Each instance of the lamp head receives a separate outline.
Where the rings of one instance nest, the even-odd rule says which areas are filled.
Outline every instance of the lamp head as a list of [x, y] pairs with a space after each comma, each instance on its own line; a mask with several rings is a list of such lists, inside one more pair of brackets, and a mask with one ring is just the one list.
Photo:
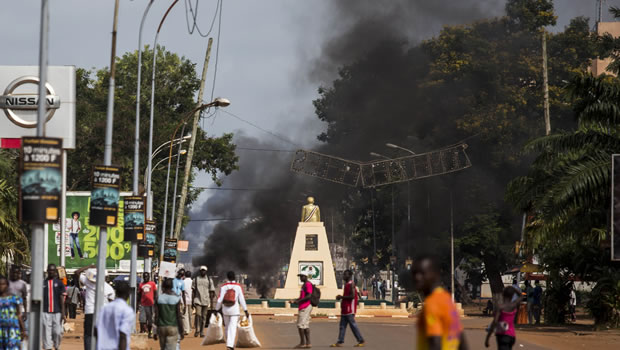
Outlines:
[[187, 153], [187, 150], [183, 149], [179, 151], [179, 154], [184, 155]]
[[396, 145], [391, 143], [386, 143], [386, 145], [384, 146], [391, 148], [400, 148]]
[[229, 100], [225, 98], [218, 97], [214, 99], [212, 103], [217, 107], [226, 107], [230, 105], [230, 100]]
[[183, 136], [183, 139], [188, 140], [186, 139], [191, 139], [192, 136], [191, 133], [186, 134], [188, 135]]

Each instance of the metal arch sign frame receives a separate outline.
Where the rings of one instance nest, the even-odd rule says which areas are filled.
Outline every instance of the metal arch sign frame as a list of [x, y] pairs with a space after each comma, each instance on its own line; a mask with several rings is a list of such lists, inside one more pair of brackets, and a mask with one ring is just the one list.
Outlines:
[[[37, 121], [27, 121], [18, 116], [13, 110], [37, 110], [39, 101], [37, 94], [12, 94], [19, 87], [26, 84], [34, 84], [39, 85], [39, 78], [34, 76], [22, 76], [12, 81], [6, 88], [4, 92], [0, 97], [0, 108], [3, 108], [6, 115], [12, 122], [18, 126], [25, 128], [35, 128], [37, 125]], [[46, 118], [46, 123], [51, 120], [55, 112], [60, 106], [61, 100], [55, 93], [54, 89], [50, 83], [46, 83], [45, 86], [48, 93], [46, 96], [46, 102], [48, 105], [48, 110]]]

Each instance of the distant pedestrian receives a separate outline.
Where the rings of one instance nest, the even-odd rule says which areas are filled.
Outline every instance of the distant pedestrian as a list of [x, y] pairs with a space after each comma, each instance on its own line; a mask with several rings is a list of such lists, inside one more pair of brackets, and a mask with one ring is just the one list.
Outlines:
[[153, 313], [154, 311], [155, 297], [157, 289], [157, 285], [152, 281], [150, 281], [150, 274], [146, 272], [143, 275], [143, 280], [138, 289], [138, 299], [140, 302], [140, 313], [139, 315], [140, 331], [148, 334], [147, 337], [152, 338]]
[[0, 275], [0, 349], [7, 350], [21, 350], [22, 341], [27, 340], [27, 335], [23, 320], [21, 316], [21, 306], [23, 302], [22, 298], [9, 292], [9, 282], [6, 277]]
[[71, 319], [75, 319], [77, 312], [77, 308], [80, 302], [80, 294], [81, 294], [79, 289], [76, 285], [76, 280], [72, 279], [70, 282], [66, 292], [67, 296], [65, 303], [65, 307], [67, 314], [65, 315]]
[[11, 269], [8, 282], [9, 284], [8, 289], [10, 293], [21, 298], [23, 302], [21, 306], [21, 316], [23, 321], [26, 322], [28, 309], [29, 292], [29, 288], [28, 283], [21, 279], [22, 275], [22, 268], [18, 265], [13, 265]]
[[568, 287], [570, 289], [569, 298], [569, 309], [571, 321], [574, 322], [576, 321], [576, 312], [577, 298], [573, 283], [570, 283]]
[[535, 282], [534, 293], [533, 308], [535, 320], [535, 324], [540, 324], [540, 320], [542, 309], [542, 292], [543, 294], [542, 288], [539, 281], [537, 279]]
[[234, 271], [229, 271], [227, 274], [227, 282], [222, 285], [220, 289], [220, 294], [217, 300], [216, 309], [222, 313], [224, 318], [224, 324], [226, 328], [226, 347], [230, 350], [234, 349], [236, 338], [240, 314], [239, 309], [240, 305], [246, 315], [249, 319], [249, 314], [245, 299], [241, 285], [236, 282], [236, 277]]
[[344, 270], [343, 277], [345, 284], [343, 290], [343, 294], [336, 296], [336, 300], [341, 301], [341, 318], [339, 328], [339, 334], [337, 343], [331, 345], [331, 347], [342, 347], [344, 344], [344, 340], [347, 326], [349, 325], [357, 341], [356, 347], [364, 347], [365, 342], [357, 325], [355, 320], [355, 316], [358, 302], [358, 294], [356, 290], [356, 287], [352, 279], [352, 272], [349, 270]]
[[183, 317], [184, 325], [184, 329], [185, 335], [189, 335], [191, 329], [192, 309], [192, 302], [193, 286], [192, 273], [188, 269], [185, 273], [184, 283], [185, 293], [185, 298], [184, 302], [185, 310]]
[[115, 291], [116, 299], [102, 307], [99, 313], [94, 334], [97, 338], [97, 350], [129, 350], [131, 335], [135, 326], [135, 315], [133, 310], [127, 303], [131, 290], [129, 284], [125, 282], [117, 282], [115, 285]]
[[530, 325], [534, 323], [534, 287], [532, 286], [530, 281], [526, 281], [525, 284], [525, 291], [526, 295], [527, 307], [528, 322]]
[[487, 330], [487, 335], [485, 341], [485, 347], [489, 348], [489, 339], [495, 331], [498, 350], [511, 350], [516, 340], [515, 326], [514, 324], [518, 306], [520, 302], [520, 298], [514, 299], [514, 294], [518, 292], [514, 287], [510, 286], [503, 289], [503, 301], [495, 309], [493, 321]]
[[310, 328], [309, 328], [311, 317], [312, 308], [311, 299], [312, 293], [314, 288], [311, 282], [308, 281], [308, 277], [312, 274], [309, 270], [303, 271], [298, 275], [302, 283], [302, 285], [299, 298], [295, 300], [291, 300], [290, 303], [298, 305], [298, 309], [297, 326], [300, 338], [300, 343], [295, 348], [312, 348], [310, 337]]
[[[94, 323], [93, 316], [95, 308], [96, 283], [97, 279], [97, 272], [95, 264], [94, 265], [86, 266], [79, 269], [74, 272], [74, 280], [78, 281], [84, 285], [84, 312], [85, 316], [84, 321], [84, 350], [91, 350], [92, 334]], [[104, 282], [104, 298], [103, 302], [104, 304], [115, 299], [115, 293], [112, 287], [108, 283]]]
[[155, 309], [155, 321], [157, 325], [157, 332], [154, 336], [155, 340], [159, 339], [161, 350], [176, 350], [178, 339], [183, 339], [184, 335], [182, 315], [182, 306], [181, 297], [173, 291], [173, 280], [166, 278], [162, 284], [162, 291], [157, 300], [157, 306]]
[[44, 283], [43, 296], [42, 331], [43, 349], [59, 349], [63, 333], [63, 324], [65, 321], [65, 305], [64, 301], [66, 296], [66, 287], [58, 277], [56, 265], [50, 263], [47, 268], [47, 277]]
[[205, 265], [200, 267], [199, 275], [193, 280], [193, 304], [196, 312], [195, 323], [195, 331], [194, 336], [204, 337], [204, 327], [210, 316], [209, 310], [214, 307], [215, 291], [215, 285], [212, 280], [207, 274], [208, 269]]
[[184, 278], [185, 280], [185, 269], [182, 268], [177, 271], [177, 275], [176, 276], [172, 281], [173, 285], [172, 289], [176, 295], [177, 295], [182, 298], [181, 299], [182, 307], [183, 307], [182, 312], [184, 313], [185, 312], [185, 308], [186, 292]]
[[463, 327], [459, 319], [459, 315], [455, 305], [452, 301], [451, 296], [445, 289], [439, 286], [440, 274], [436, 264], [431, 258], [426, 257], [417, 260], [414, 264], [412, 272], [414, 281], [417, 289], [425, 296], [423, 308], [418, 319], [417, 345], [417, 349], [453, 349], [464, 350], [468, 349], [466, 343], [464, 336]]
[[381, 300], [385, 300], [386, 299], [387, 285], [387, 280], [385, 281], [381, 281], [381, 285], [380, 289], [381, 295]]
[[72, 213], [72, 219], [70, 229], [70, 239], [71, 259], [74, 259], [75, 255], [74, 246], [77, 251], [80, 259], [84, 259], [81, 249], [79, 238], [79, 233], [82, 229], [81, 224], [79, 219], [81, 214], [77, 211]]

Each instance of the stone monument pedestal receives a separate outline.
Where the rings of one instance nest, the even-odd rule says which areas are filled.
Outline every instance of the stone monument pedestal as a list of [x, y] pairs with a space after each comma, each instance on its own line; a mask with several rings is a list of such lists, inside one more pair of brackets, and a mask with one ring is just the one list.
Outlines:
[[336, 296], [341, 293], [337, 286], [334, 269], [325, 228], [323, 222], [300, 222], [297, 229], [286, 280], [284, 288], [276, 288], [275, 299], [296, 299], [300, 296], [301, 284], [298, 274], [302, 271], [310, 271], [314, 273], [308, 280], [321, 289], [321, 300], [335, 300]]

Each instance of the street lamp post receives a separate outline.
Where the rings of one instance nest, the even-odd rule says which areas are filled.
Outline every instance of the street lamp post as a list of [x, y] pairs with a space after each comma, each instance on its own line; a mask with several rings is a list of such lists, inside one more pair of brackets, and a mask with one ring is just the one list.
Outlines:
[[[408, 180], [407, 183], [407, 235], [408, 249], [411, 253], [411, 248], [410, 244], [412, 240], [410, 236], [411, 234], [411, 203], [410, 188], [410, 184], [411, 180]], [[415, 152], [407, 148], [396, 145], [392, 143], [387, 143], [386, 146], [390, 148], [397, 149], [407, 152], [412, 155], [416, 155]]]
[[[175, 220], [176, 204], [178, 176], [178, 173], [180, 161], [180, 157], [177, 157], [177, 161], [175, 171], [174, 185], [173, 196], [173, 200], [171, 214], [170, 231], [171, 239], [173, 236], [174, 226]], [[181, 131], [181, 135], [183, 135], [186, 125], [186, 123], [184, 123]], [[181, 151], [180, 146], [178, 152], [180, 152]]]
[[[140, 118], [141, 86], [142, 50], [142, 35], [145, 19], [154, 1], [155, 0], [150, 0], [145, 9], [140, 25], [138, 43], [138, 61], [137, 80], [136, 103], [135, 130], [134, 150], [133, 181], [133, 196], [139, 196], [139, 164]], [[137, 306], [136, 297], [136, 292], [137, 256], [137, 242], [132, 240], [131, 245], [130, 278], [131, 298], [131, 304], [135, 311]], [[149, 263], [145, 264], [145, 271], [150, 272], [150, 264]]]
[[[395, 232], [395, 211], [394, 188], [391, 184], [391, 217], [392, 221], [391, 225], [392, 237], [392, 256], [394, 256], [390, 259], [392, 274], [392, 301], [395, 303], [397, 300], [397, 295], [395, 279], [396, 274], [397, 258], [397, 254]], [[394, 159], [381, 154], [374, 152], [369, 153], [371, 156], [383, 158], [387, 160], [394, 161]]]
[[[172, 157], [173, 141], [176, 136], [176, 134], [181, 126], [187, 123], [188, 119], [198, 112], [210, 107], [225, 107], [230, 105], [230, 101], [226, 98], [216, 97], [212, 102], [205, 104], [201, 104], [186, 114], [177, 125], [171, 137], [171, 140], [169, 148], [168, 165], [168, 169], [170, 168], [170, 164]], [[160, 250], [160, 263], [163, 259], [165, 239], [165, 224], [162, 230], [162, 238]], [[164, 221], [166, 216], [164, 214]], [[167, 200], [167, 194], [166, 196], [166, 202]], [[192, 136], [195, 137], [195, 134]]]

